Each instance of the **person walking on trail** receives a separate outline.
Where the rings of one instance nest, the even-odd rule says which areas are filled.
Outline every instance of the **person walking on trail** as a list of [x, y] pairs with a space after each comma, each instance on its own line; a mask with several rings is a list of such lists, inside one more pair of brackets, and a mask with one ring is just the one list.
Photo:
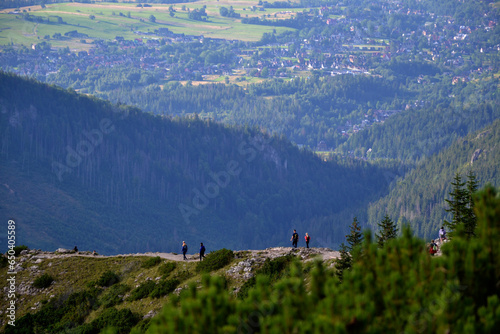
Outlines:
[[445, 232], [443, 225], [439, 231], [439, 238], [441, 243], [443, 243], [446, 238], [446, 230]]
[[306, 233], [305, 236], [306, 247], [309, 248], [310, 236], [309, 237], [308, 233]]
[[295, 229], [294, 228], [294, 232], [291, 239], [293, 247], [296, 248], [297, 248], [297, 244], [298, 242], [299, 236]]
[[186, 254], [188, 249], [188, 247], [185, 241], [183, 241], [182, 246], [183, 259], [186, 260], [187, 260]]
[[200, 257], [200, 261], [202, 261], [205, 256], [204, 255], [206, 249], [204, 245], [203, 244], [202, 242], [200, 245], [200, 253], [199, 251]]

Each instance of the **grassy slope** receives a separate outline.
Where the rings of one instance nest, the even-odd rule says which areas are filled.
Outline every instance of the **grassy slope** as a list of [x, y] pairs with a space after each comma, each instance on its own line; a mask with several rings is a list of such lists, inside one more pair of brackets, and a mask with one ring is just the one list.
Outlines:
[[[34, 259], [23, 262], [23, 266], [27, 270], [20, 271], [16, 276], [16, 286], [30, 286], [36, 278], [46, 273], [53, 277], [54, 281], [50, 287], [45, 289], [37, 289], [33, 296], [17, 294], [16, 305], [16, 319], [20, 318], [28, 312], [35, 313], [41, 306], [43, 301], [84, 290], [88, 282], [97, 280], [105, 272], [110, 270], [118, 274], [121, 279], [120, 283], [128, 285], [132, 289], [144, 282], [148, 278], [154, 279], [161, 276], [158, 271], [159, 265], [146, 269], [141, 266], [149, 257], [141, 256], [121, 256], [101, 258], [95, 257], [72, 256], [59, 258], [46, 259], [36, 264]], [[127, 308], [134, 312], [144, 315], [151, 311], [159, 311], [169, 297], [165, 296], [157, 299], [149, 297], [132, 302], [127, 301], [116, 306], [118, 309]], [[197, 282], [201, 281], [201, 275], [195, 272], [196, 262], [178, 263], [177, 267], [168, 277], [174, 277], [185, 270], [189, 271], [190, 277], [181, 283], [181, 287], [192, 282]], [[99, 314], [103, 311], [102, 306], [91, 313], [87, 319], [89, 323]], [[6, 292], [2, 289], [0, 293], [0, 300], [6, 300]], [[7, 268], [2, 268], [0, 272], [2, 277], [6, 277]], [[38, 270], [29, 269], [37, 265]], [[165, 259], [162, 263], [169, 262]], [[17, 258], [18, 262], [22, 258]], [[104, 295], [104, 291], [100, 297]]]
[[[16, 320], [28, 313], [36, 313], [45, 302], [52, 298], [57, 298], [87, 289], [87, 284], [92, 281], [97, 281], [105, 271], [112, 271], [119, 275], [121, 284], [125, 284], [133, 289], [145, 282], [148, 278], [155, 280], [162, 276], [159, 269], [162, 263], [173, 262], [169, 260], [164, 260], [159, 264], [151, 268], [145, 268], [141, 265], [152, 257], [148, 256], [123, 256], [103, 257], [58, 255], [58, 257], [43, 259], [41, 263], [36, 263], [36, 256], [25, 255], [16, 258], [16, 263], [21, 263], [25, 270], [17, 272], [15, 285], [19, 288], [16, 294]], [[114, 307], [118, 309], [128, 308], [133, 312], [143, 316], [152, 311], [160, 311], [163, 305], [170, 299], [170, 295], [159, 298], [148, 297], [134, 301], [124, 301]], [[202, 274], [196, 272], [197, 261], [189, 261], [187, 262], [176, 262], [176, 269], [169, 274], [167, 278], [177, 278], [181, 281], [180, 288], [185, 288], [192, 283], [197, 286], [201, 286]], [[52, 285], [45, 289], [36, 289], [32, 295], [20, 294], [19, 287], [27, 287], [32, 285], [34, 280], [44, 274], [50, 274], [54, 279]], [[224, 276], [229, 267], [239, 262], [256, 255], [246, 251], [240, 251], [230, 264], [218, 270], [212, 272], [211, 275], [219, 275]], [[233, 291], [239, 288], [246, 280], [227, 276], [227, 291]], [[100, 306], [90, 313], [84, 322], [88, 323], [95, 319], [105, 310]], [[0, 289], [0, 300], [7, 300], [6, 290]], [[7, 277], [7, 268], [0, 268], [0, 277]], [[313, 262], [309, 262], [303, 266], [306, 272], [311, 268]], [[104, 297], [108, 288], [104, 288], [99, 297], [100, 301]], [[42, 253], [40, 257], [48, 255]], [[194, 259], [197, 255], [190, 255]], [[329, 264], [333, 260], [327, 260]], [[0, 332], [4, 329], [0, 326]], [[122, 298], [127, 297], [130, 292]], [[56, 252], [50, 255], [55, 256]]]

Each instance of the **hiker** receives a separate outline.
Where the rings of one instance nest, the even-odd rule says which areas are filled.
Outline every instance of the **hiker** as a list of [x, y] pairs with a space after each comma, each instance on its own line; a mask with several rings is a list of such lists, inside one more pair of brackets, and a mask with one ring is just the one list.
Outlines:
[[294, 228], [294, 232], [291, 239], [292, 243], [295, 249], [296, 247], [297, 249], [297, 245], [299, 237], [299, 236]]
[[96, 251], [94, 249], [92, 253], [93, 256], [97, 256], [98, 255]]
[[183, 259], [186, 260], [187, 260], [186, 254], [188, 249], [188, 247], [185, 241], [183, 241], [182, 246]]
[[436, 254], [438, 250], [438, 247], [436, 243], [435, 244], [434, 240], [431, 240], [431, 242], [429, 248], [429, 254], [432, 256], [434, 256], [435, 252]]
[[439, 235], [440, 241], [442, 244], [446, 238], [446, 230], [445, 232], [443, 225], [439, 231]]
[[75, 253], [78, 253], [78, 249], [76, 245], [75, 246], [73, 250]]
[[308, 233], [305, 234], [306, 247], [309, 248], [309, 247], [310, 235], [309, 237]]
[[200, 243], [200, 261], [202, 261], [205, 256], [204, 255], [206, 249], [204, 245], [202, 244], [204, 243]]

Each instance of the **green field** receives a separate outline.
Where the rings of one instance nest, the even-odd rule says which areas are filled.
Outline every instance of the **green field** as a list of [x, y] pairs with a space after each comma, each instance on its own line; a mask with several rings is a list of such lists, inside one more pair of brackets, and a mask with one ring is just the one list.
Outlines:
[[[73, 49], [87, 49], [92, 40], [101, 39], [113, 39], [117, 36], [121, 36], [126, 39], [143, 38], [155, 38], [151, 35], [143, 36], [134, 32], [151, 32], [159, 28], [167, 28], [175, 33], [183, 33], [187, 35], [202, 35], [207, 37], [248, 41], [258, 41], [264, 33], [270, 33], [274, 31], [278, 34], [291, 28], [241, 24], [241, 19], [229, 18], [220, 16], [219, 12], [221, 5], [227, 8], [231, 7], [243, 17], [261, 17], [265, 14], [268, 19], [279, 19], [290, 18], [297, 11], [302, 9], [267, 9], [263, 11], [252, 11], [250, 7], [258, 4], [257, 0], [244, 1], [236, 0], [225, 1], [203, 1], [173, 5], [175, 16], [171, 17], [169, 11], [170, 5], [152, 4], [152, 7], [137, 7], [137, 4], [123, 3], [100, 3], [96, 4], [66, 3], [48, 5], [43, 9], [39, 6], [21, 8], [21, 13], [13, 14], [13, 9], [0, 11], [0, 45], [15, 44], [22, 44], [27, 46], [42, 41], [46, 35], [50, 36], [50, 43], [56, 47], [63, 47], [68, 46]], [[188, 18], [188, 10], [198, 9], [205, 6], [208, 17], [208, 21], [197, 21]], [[83, 43], [80, 38], [53, 39], [52, 35], [59, 33], [64, 36], [66, 32], [75, 30], [88, 36]], [[25, 11], [31, 15], [45, 18], [43, 23], [30, 22], [22, 19], [21, 14]], [[156, 22], [150, 22], [151, 14], [156, 18]], [[60, 23], [61, 18], [64, 23]]]

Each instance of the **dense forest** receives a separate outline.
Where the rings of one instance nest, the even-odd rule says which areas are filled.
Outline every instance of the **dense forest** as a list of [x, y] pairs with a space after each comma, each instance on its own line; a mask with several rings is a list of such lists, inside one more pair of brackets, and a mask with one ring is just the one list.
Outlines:
[[380, 79], [368, 77], [340, 76], [339, 77], [320, 79], [321, 78], [297, 79], [290, 82], [279, 80], [250, 86], [246, 88], [219, 84], [185, 87], [175, 83], [165, 86], [163, 90], [145, 92], [133, 89], [126, 94], [127, 90], [117, 90], [108, 94], [107, 98], [139, 106], [147, 106], [145, 110], [170, 114], [198, 113], [202, 117], [207, 117], [230, 124], [241, 124], [256, 125], [280, 134], [285, 134], [287, 138], [298, 144], [314, 147], [323, 139], [329, 147], [335, 147], [346, 140], [339, 129], [348, 122], [354, 123], [358, 120], [364, 119], [364, 112], [377, 104], [388, 109], [403, 109], [403, 104], [392, 105], [395, 96], [406, 94], [397, 88]]
[[[133, 77], [131, 73], [119, 68], [89, 70], [84, 74], [68, 76], [79, 82], [76, 87], [85, 87], [86, 76], [99, 77], [98, 96], [108, 99], [138, 106], [148, 112], [172, 115], [183, 115], [196, 113], [203, 117], [230, 124], [241, 124], [256, 125], [285, 136], [293, 142], [315, 148], [322, 140], [329, 147], [345, 154], [351, 153], [358, 157], [366, 157], [366, 151], [371, 148], [370, 158], [393, 158], [416, 161], [436, 153], [459, 137], [479, 129], [500, 116], [497, 87], [487, 78], [474, 82], [452, 85], [446, 82], [452, 78], [439, 78], [441, 82], [424, 87], [412, 85], [406, 86], [401, 83], [412, 69], [407, 63], [390, 63], [388, 69], [398, 75], [392, 80], [366, 76], [350, 76], [297, 78], [289, 82], [278, 79], [251, 85], [246, 88], [221, 84], [192, 85], [184, 86], [176, 82], [164, 85], [162, 89], [152, 87], [148, 89], [134, 88], [134, 80], [147, 81], [140, 75]], [[348, 140], [347, 131], [358, 123], [360, 131], [367, 123], [370, 131], [361, 131]], [[105, 86], [111, 72], [115, 72], [112, 89]], [[396, 115], [385, 122], [383, 127], [379, 126], [386, 112]], [[393, 138], [398, 137], [402, 138], [394, 146]], [[67, 86], [71, 82], [52, 81]], [[423, 71], [418, 68], [417, 75]]]
[[469, 173], [474, 173], [480, 186], [489, 183], [495, 187], [500, 187], [500, 180], [498, 170], [500, 158], [500, 120], [496, 120], [493, 124], [467, 136], [460, 137], [448, 148], [443, 150], [424, 161], [404, 176], [404, 172], [394, 174], [391, 192], [385, 197], [375, 202], [370, 204], [368, 223], [373, 229], [386, 213], [398, 220], [401, 225], [409, 224], [416, 233], [428, 239], [436, 237], [439, 229], [443, 224], [444, 219], [449, 219], [446, 210], [450, 206], [445, 202], [452, 190], [451, 183], [456, 173], [466, 180]]
[[[253, 127], [229, 127], [207, 120], [153, 116], [132, 107], [117, 105], [37, 82], [2, 73], [0, 87], [2, 142], [2, 196], [6, 199], [0, 210], [7, 220], [14, 211], [20, 223], [20, 234], [26, 243], [47, 248], [77, 244], [88, 249], [98, 247], [104, 252], [147, 250], [177, 250], [179, 240], [191, 238], [202, 239], [211, 247], [258, 248], [285, 244], [292, 227], [324, 236], [324, 246], [333, 246], [342, 235], [353, 214], [365, 212], [366, 205], [389, 190], [382, 174], [396, 170], [394, 166], [381, 167], [352, 159], [324, 162], [308, 150], [300, 150], [282, 137], [269, 135]], [[39, 233], [42, 225], [44, 233]]]

